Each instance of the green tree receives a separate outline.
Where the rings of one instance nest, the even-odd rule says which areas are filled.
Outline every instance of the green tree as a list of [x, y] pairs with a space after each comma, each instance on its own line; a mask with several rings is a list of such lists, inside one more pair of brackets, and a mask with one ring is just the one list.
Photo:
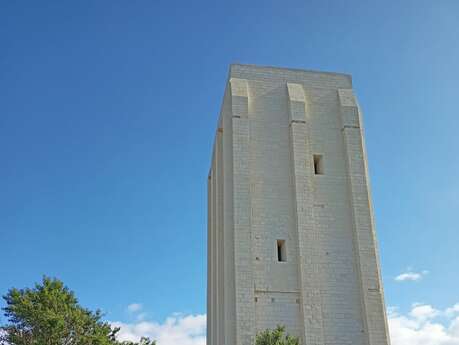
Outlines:
[[102, 315], [100, 311], [93, 312], [80, 306], [74, 294], [60, 280], [44, 277], [41, 283], [37, 283], [34, 288], [19, 289], [13, 288], [3, 297], [7, 304], [3, 309], [5, 315], [8, 319], [8, 323], [0, 328], [0, 344], [19, 345], [155, 345], [154, 341], [144, 338], [139, 343], [125, 342], [119, 342], [115, 339], [119, 329], [113, 328], [106, 322], [102, 321]]
[[255, 342], [255, 345], [299, 345], [299, 338], [291, 336], [285, 333], [285, 326], [278, 326], [273, 330], [268, 329], [264, 331], [257, 334]]

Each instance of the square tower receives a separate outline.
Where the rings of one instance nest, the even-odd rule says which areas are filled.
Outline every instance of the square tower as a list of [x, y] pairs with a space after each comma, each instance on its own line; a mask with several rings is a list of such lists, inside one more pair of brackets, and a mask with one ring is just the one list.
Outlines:
[[208, 181], [208, 278], [207, 345], [253, 345], [256, 333], [280, 324], [286, 326], [288, 333], [299, 336], [303, 345], [388, 345], [389, 341], [368, 177], [361, 113], [352, 89], [352, 81], [350, 75], [236, 64], [231, 66], [217, 129]]

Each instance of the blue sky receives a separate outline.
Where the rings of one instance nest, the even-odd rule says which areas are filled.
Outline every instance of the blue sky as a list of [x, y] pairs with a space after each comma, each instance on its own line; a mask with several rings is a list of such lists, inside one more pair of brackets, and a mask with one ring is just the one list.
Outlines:
[[[0, 294], [9, 288], [29, 286], [44, 274], [59, 277], [76, 292], [84, 306], [106, 310], [108, 319], [133, 324], [141, 318], [160, 323], [175, 312], [191, 315], [205, 314], [206, 262], [206, 181], [214, 132], [230, 63], [236, 62], [352, 73], [356, 92], [364, 112], [367, 146], [387, 305], [397, 307], [399, 316], [413, 317], [413, 309], [420, 304], [444, 311], [459, 302], [457, 265], [459, 261], [457, 222], [459, 161], [457, 157], [459, 125], [457, 106], [459, 90], [459, 4], [458, 0], [414, 1], [234, 1], [228, 2], [184, 1], [0, 1], [0, 212]], [[133, 302], [143, 305], [135, 312], [126, 309]], [[395, 280], [401, 273], [414, 273], [407, 276]]]

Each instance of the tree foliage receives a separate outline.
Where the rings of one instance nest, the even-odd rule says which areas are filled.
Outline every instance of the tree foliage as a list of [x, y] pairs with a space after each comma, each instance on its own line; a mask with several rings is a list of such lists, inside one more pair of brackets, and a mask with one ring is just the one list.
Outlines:
[[264, 331], [257, 334], [255, 342], [255, 345], [299, 345], [299, 338], [291, 336], [285, 333], [285, 326], [278, 326], [273, 330], [268, 329]]
[[13, 288], [3, 297], [7, 305], [2, 309], [9, 322], [0, 328], [0, 345], [23, 345], [155, 345], [154, 341], [144, 338], [139, 343], [125, 342], [118, 342], [115, 338], [120, 329], [111, 327], [109, 323], [102, 321], [102, 313], [98, 310], [93, 312], [80, 306], [74, 294], [60, 280], [44, 277], [41, 283], [37, 283], [34, 288], [19, 289]]

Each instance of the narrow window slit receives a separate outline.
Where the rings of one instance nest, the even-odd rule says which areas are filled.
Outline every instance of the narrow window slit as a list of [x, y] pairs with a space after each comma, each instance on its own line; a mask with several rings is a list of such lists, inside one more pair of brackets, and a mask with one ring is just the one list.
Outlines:
[[324, 174], [323, 161], [323, 156], [321, 155], [314, 154], [313, 157], [314, 171], [315, 175], [322, 175]]
[[285, 240], [277, 240], [277, 254], [278, 260], [279, 262], [283, 262], [287, 261], [286, 249]]

